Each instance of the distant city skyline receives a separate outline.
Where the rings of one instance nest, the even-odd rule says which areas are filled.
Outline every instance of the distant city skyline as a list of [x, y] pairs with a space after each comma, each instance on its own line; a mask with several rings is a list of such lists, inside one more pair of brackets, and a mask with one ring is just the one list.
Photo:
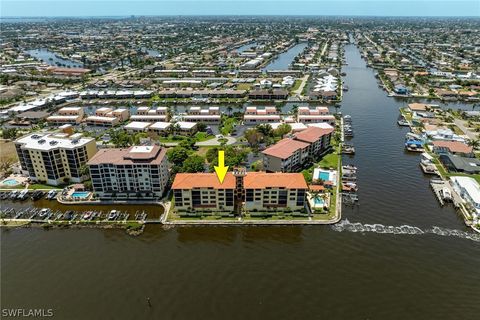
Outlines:
[[58, 0], [54, 1], [34, 0], [1, 0], [0, 17], [77, 17], [100, 16], [118, 16], [141, 15], [154, 16], [177, 15], [284, 15], [371, 16], [418, 16], [447, 17], [451, 16], [480, 17], [480, 1], [476, 0], [454, 1], [430, 0], [405, 1], [391, 0], [339, 0], [335, 1], [313, 0], [306, 1], [278, 0], [162, 0], [153, 1], [109, 0], [96, 1], [88, 0]]

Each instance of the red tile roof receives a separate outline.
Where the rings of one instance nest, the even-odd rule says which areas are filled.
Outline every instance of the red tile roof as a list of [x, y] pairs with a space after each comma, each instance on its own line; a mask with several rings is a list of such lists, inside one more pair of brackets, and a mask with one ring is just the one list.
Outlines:
[[262, 153], [268, 155], [282, 159], [286, 159], [293, 155], [297, 150], [306, 148], [310, 145], [307, 143], [288, 138], [284, 138], [274, 145], [262, 151]]
[[295, 139], [311, 143], [315, 142], [319, 140], [325, 135], [332, 133], [335, 130], [332, 128], [327, 128], [310, 127], [300, 132], [295, 135]]
[[[307, 189], [308, 187], [302, 174], [300, 173], [277, 173], [255, 172], [248, 172], [244, 179], [244, 189], [263, 189], [269, 187], [281, 187], [289, 189]], [[185, 189], [202, 188], [225, 189], [235, 189], [235, 178], [231, 172], [228, 172], [222, 184], [221, 185], [215, 173], [178, 173], [175, 177], [172, 187], [172, 189]]]
[[252, 172], [248, 172], [244, 180], [244, 189], [263, 189], [269, 187], [275, 188], [276, 187], [281, 187], [289, 189], [309, 189], [302, 173], [280, 173]]
[[221, 185], [215, 173], [177, 173], [173, 182], [172, 189], [184, 189], [203, 188], [226, 189], [235, 189], [235, 178], [231, 172], [227, 172], [227, 173], [222, 184]]
[[453, 153], [469, 153], [473, 152], [473, 148], [464, 143], [456, 141], [433, 141], [432, 143], [434, 147], [440, 147], [447, 148]]

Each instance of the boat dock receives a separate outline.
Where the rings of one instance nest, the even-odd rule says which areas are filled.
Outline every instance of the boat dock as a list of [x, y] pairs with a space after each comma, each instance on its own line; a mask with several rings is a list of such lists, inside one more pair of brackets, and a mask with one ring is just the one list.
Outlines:
[[444, 198], [442, 192], [442, 191], [446, 186], [447, 188], [447, 183], [443, 180], [437, 179], [433, 179], [430, 181], [430, 185], [439, 202], [441, 206], [444, 206], [445, 204]]

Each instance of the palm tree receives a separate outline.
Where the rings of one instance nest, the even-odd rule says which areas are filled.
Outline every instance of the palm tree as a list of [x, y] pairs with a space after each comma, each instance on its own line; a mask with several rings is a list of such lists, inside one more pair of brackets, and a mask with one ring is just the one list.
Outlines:
[[480, 145], [480, 140], [476, 139], [471, 139], [467, 141], [467, 144], [473, 148], [473, 149], [477, 149]]
[[335, 111], [335, 113], [338, 114], [338, 110], [340, 107], [340, 105], [336, 104], [334, 105]]

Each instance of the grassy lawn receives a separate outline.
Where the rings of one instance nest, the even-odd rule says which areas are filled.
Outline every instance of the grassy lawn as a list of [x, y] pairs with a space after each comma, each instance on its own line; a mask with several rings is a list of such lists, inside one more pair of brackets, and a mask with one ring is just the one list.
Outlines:
[[251, 84], [245, 83], [241, 83], [237, 85], [237, 90], [250, 90], [251, 88]]
[[223, 135], [228, 135], [232, 132], [234, 127], [236, 124], [236, 119], [234, 118], [226, 118], [223, 122], [220, 130]]
[[[54, 189], [61, 189], [65, 186], [53, 186], [42, 184], [31, 184], [28, 189], [30, 190], [47, 189], [49, 190]], [[17, 186], [8, 187], [4, 186], [2, 186], [2, 189], [13, 189], [11, 190], [18, 189], [25, 189], [25, 186], [21, 185], [17, 185]]]
[[453, 131], [454, 131], [455, 134], [459, 135], [463, 135], [464, 133], [460, 128], [455, 125], [449, 125], [448, 127]]
[[187, 138], [188, 137], [180, 136], [176, 136], [170, 135], [166, 137], [159, 137], [158, 140], [163, 143], [177, 143]]
[[194, 136], [194, 137], [197, 142], [201, 142], [213, 139], [215, 137], [212, 135], [210, 135], [205, 132], [197, 132]]
[[332, 168], [336, 169], [338, 165], [340, 157], [340, 155], [335, 152], [334, 153], [326, 154], [318, 164], [321, 168], [327, 168], [325, 169]]
[[40, 189], [61, 189], [65, 187], [63, 186], [52, 186], [44, 184], [33, 184], [29, 186], [29, 189], [35, 190]]
[[14, 162], [18, 162], [17, 152], [16, 154], [15, 144], [12, 142], [1, 142], [0, 145], [0, 160], [2, 161], [10, 159]]
[[294, 91], [299, 89], [302, 82], [302, 80], [295, 80], [294, 85], [292, 86], [290, 91]]

